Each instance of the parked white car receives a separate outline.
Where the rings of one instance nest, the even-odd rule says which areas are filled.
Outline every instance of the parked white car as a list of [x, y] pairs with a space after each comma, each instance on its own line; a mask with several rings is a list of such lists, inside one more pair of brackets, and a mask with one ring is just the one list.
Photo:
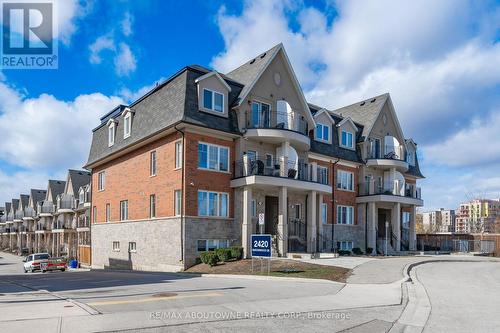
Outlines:
[[42, 272], [54, 270], [58, 270], [65, 271], [67, 267], [65, 259], [59, 258], [51, 258], [48, 253], [36, 253], [28, 256], [23, 260], [24, 264], [24, 271], [25, 273], [29, 272], [33, 272], [37, 270]]

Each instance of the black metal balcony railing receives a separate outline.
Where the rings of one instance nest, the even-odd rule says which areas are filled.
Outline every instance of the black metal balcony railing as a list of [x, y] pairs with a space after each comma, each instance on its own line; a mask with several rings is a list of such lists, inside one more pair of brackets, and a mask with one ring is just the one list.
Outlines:
[[305, 239], [306, 237], [306, 229], [307, 227], [305, 221], [301, 219], [291, 218], [288, 221], [288, 233], [289, 237], [297, 237], [301, 239]]
[[313, 176], [313, 167], [312, 165], [301, 160], [295, 161], [277, 161], [277, 163], [272, 163], [268, 161], [259, 159], [241, 159], [243, 160], [236, 161], [233, 169], [234, 171], [234, 178], [238, 178], [256, 175], [294, 179], [304, 181], [315, 182], [328, 185], [328, 176], [318, 168], [317, 175], [315, 180]]
[[373, 148], [368, 152], [368, 159], [391, 159], [395, 160], [406, 161], [406, 158], [405, 158], [403, 146], [386, 145], [382, 151], [380, 149], [371, 147]]
[[302, 114], [295, 111], [285, 112], [281, 112], [269, 110], [254, 112], [248, 110], [245, 114], [245, 123], [247, 129], [258, 129], [262, 128], [267, 129], [278, 129], [294, 131], [307, 136], [308, 134], [308, 129], [307, 122]]
[[382, 182], [382, 185], [375, 181], [358, 183], [359, 196], [378, 195], [390, 195], [403, 196], [412, 198], [421, 199], [421, 187], [410, 186], [409, 187], [407, 183], [404, 188], [402, 183], [395, 181], [391, 181], [387, 183]]
[[46, 223], [38, 223], [36, 226], [36, 230], [38, 231], [42, 231], [49, 230], [45, 224]]
[[83, 228], [90, 227], [90, 218], [87, 216], [83, 216], [78, 219], [77, 227], [79, 228]]

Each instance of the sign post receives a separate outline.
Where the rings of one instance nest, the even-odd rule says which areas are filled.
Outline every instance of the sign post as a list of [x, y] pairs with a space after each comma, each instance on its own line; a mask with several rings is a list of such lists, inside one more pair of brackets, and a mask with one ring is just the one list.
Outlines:
[[[268, 276], [270, 273], [270, 262], [272, 255], [272, 239], [271, 235], [267, 234], [251, 234], [251, 244], [252, 266], [252, 274], [253, 272], [253, 258], [260, 258], [261, 268], [262, 273], [262, 259], [267, 257], [268, 261]], [[260, 215], [259, 218], [260, 220]]]
[[259, 213], [258, 217], [259, 231], [260, 234], [263, 234], [263, 231], [265, 223], [265, 217], [264, 213]]

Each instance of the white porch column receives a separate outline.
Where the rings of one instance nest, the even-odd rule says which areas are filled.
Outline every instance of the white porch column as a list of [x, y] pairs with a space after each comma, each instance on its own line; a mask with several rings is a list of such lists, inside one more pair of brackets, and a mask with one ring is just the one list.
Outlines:
[[409, 228], [409, 250], [411, 251], [415, 251], [416, 249], [416, 206], [412, 206], [411, 210]]
[[280, 187], [279, 191], [278, 202], [278, 248], [280, 256], [286, 256], [288, 243], [288, 218], [287, 214], [288, 210], [287, 199], [287, 187]]
[[243, 203], [242, 226], [242, 245], [244, 252], [244, 258], [251, 258], [251, 247], [250, 249], [251, 241], [251, 235], [253, 231], [252, 222], [252, 209], [251, 205], [252, 197], [252, 189], [248, 186], [244, 186], [243, 191]]
[[307, 231], [307, 252], [312, 253], [316, 251], [316, 236], [317, 214], [317, 191], [310, 191], [308, 197], [308, 202]]
[[392, 232], [395, 236], [396, 237], [395, 241], [396, 243], [394, 249], [396, 251], [400, 251], [401, 249], [401, 208], [400, 203], [395, 203], [392, 210]]
[[368, 205], [366, 213], [367, 214], [368, 232], [368, 247], [372, 247], [372, 255], [376, 255], [376, 244], [377, 240], [376, 227], [378, 222], [377, 220], [378, 218], [376, 210], [376, 206], [374, 202], [369, 202]]
[[317, 182], [317, 162], [312, 162], [310, 163], [311, 167], [311, 181], [316, 182]]
[[320, 237], [319, 249], [317, 250], [322, 251], [324, 250], [323, 245], [324, 236], [323, 231], [322, 211], [321, 209], [323, 202], [323, 194], [319, 194], [318, 199], [318, 233]]

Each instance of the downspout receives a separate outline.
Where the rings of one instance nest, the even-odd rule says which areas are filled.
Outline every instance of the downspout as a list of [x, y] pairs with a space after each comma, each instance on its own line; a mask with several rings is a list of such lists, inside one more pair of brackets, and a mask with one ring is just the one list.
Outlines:
[[185, 237], [184, 232], [185, 234], [185, 226], [184, 228], [185, 220], [184, 204], [185, 192], [185, 169], [186, 164], [185, 153], [185, 133], [177, 128], [175, 124], [174, 129], [181, 134], [182, 138], [182, 168], [181, 191], [181, 226], [180, 224], [181, 232], [181, 237], [180, 241], [181, 249], [181, 256], [180, 261], [185, 265], [184, 241]]
[[332, 160], [330, 161], [332, 168], [332, 239], [331, 250], [333, 254], [335, 252], [334, 239], [335, 234], [334, 230], [335, 226], [335, 218], [334, 220], [335, 212], [335, 199], [334, 195], [335, 183], [335, 166], [340, 160], [340, 158], [336, 158], [338, 159], [334, 162]]

